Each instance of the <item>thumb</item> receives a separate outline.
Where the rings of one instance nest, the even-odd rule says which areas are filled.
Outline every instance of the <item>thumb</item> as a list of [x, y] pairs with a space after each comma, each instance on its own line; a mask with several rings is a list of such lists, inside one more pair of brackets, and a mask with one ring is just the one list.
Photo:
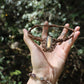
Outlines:
[[24, 41], [29, 48], [30, 50], [31, 51], [36, 48], [36, 46], [35, 42], [31, 40], [31, 39], [28, 35], [28, 31], [25, 29], [23, 29], [23, 32], [24, 36], [23, 37]]

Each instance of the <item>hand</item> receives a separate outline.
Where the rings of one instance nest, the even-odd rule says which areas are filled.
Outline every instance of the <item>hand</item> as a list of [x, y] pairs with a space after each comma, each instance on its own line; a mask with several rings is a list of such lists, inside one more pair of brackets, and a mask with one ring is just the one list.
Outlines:
[[[29, 48], [31, 53], [31, 59], [33, 70], [34, 71], [31, 71], [40, 77], [45, 77], [53, 83], [51, 84], [54, 84], [57, 80], [61, 73], [63, 69], [66, 59], [71, 47], [79, 35], [80, 34], [79, 30], [80, 28], [78, 25], [75, 29], [74, 36], [70, 39], [66, 41], [61, 43], [60, 45], [58, 42], [55, 48], [52, 52], [44, 52], [41, 45], [40, 46], [38, 45], [33, 41], [32, 41], [30, 37], [28, 37], [28, 31], [25, 29], [23, 30], [24, 34], [24, 40], [26, 44]], [[46, 26], [44, 26], [43, 29], [42, 34], [42, 38], [46, 38], [47, 36], [48, 31], [48, 27]], [[63, 39], [66, 35], [68, 31], [66, 28], [64, 28], [61, 34], [58, 38]], [[48, 24], [47, 20], [44, 24], [44, 25], [48, 25]], [[66, 27], [69, 27], [69, 24], [65, 24]]]

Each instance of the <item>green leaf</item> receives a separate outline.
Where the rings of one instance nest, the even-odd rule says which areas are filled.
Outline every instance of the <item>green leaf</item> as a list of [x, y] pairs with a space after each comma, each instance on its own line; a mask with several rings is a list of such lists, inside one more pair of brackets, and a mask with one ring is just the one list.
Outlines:
[[20, 75], [21, 73], [21, 71], [19, 70], [15, 70], [14, 72], [10, 72], [10, 74], [11, 76], [16, 75]]
[[5, 58], [6, 57], [1, 57], [0, 59], [0, 63], [2, 63], [2, 62]]
[[0, 68], [0, 70], [3, 70], [4, 69], [1, 65]]
[[83, 49], [79, 49], [78, 51], [78, 55], [80, 55], [84, 53]]

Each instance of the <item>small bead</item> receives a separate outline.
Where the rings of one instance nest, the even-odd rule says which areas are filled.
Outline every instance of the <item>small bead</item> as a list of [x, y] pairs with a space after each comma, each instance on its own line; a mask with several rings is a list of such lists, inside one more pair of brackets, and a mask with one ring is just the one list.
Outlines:
[[31, 77], [36, 78], [36, 75], [34, 74], [31, 75], [33, 76]]
[[30, 76], [34, 78], [36, 78], [36, 75], [31, 73], [29, 73], [29, 77]]
[[43, 81], [45, 79], [42, 77], [40, 77], [40, 80]]

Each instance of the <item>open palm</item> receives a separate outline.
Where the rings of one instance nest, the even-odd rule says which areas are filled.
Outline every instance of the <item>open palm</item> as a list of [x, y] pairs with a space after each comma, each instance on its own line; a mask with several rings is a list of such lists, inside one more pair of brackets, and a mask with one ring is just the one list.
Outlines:
[[[33, 69], [33, 73], [35, 73], [39, 76], [38, 74], [40, 74], [40, 76], [44, 76], [44, 78], [47, 73], [47, 79], [52, 80], [52, 79], [55, 81], [52, 81], [53, 83], [54, 84], [61, 73], [63, 67], [65, 63], [66, 59], [71, 47], [77, 38], [80, 33], [79, 31], [80, 27], [78, 25], [75, 29], [74, 36], [70, 39], [66, 41], [61, 43], [62, 44], [58, 43], [57, 44], [55, 48], [52, 52], [44, 52], [41, 45], [40, 46], [35, 43], [35, 42], [31, 40], [32, 39], [28, 37], [28, 31], [25, 29], [23, 30], [24, 34], [24, 40], [26, 44], [29, 48], [31, 53], [31, 60]], [[42, 38], [46, 38], [47, 37], [48, 27], [43, 27], [42, 36]], [[65, 37], [68, 31], [68, 30], [64, 28], [61, 34], [58, 38], [62, 39], [63, 38]], [[64, 25], [67, 27], [69, 27], [69, 24]], [[49, 23], [47, 22], [43, 23], [46, 25]]]

